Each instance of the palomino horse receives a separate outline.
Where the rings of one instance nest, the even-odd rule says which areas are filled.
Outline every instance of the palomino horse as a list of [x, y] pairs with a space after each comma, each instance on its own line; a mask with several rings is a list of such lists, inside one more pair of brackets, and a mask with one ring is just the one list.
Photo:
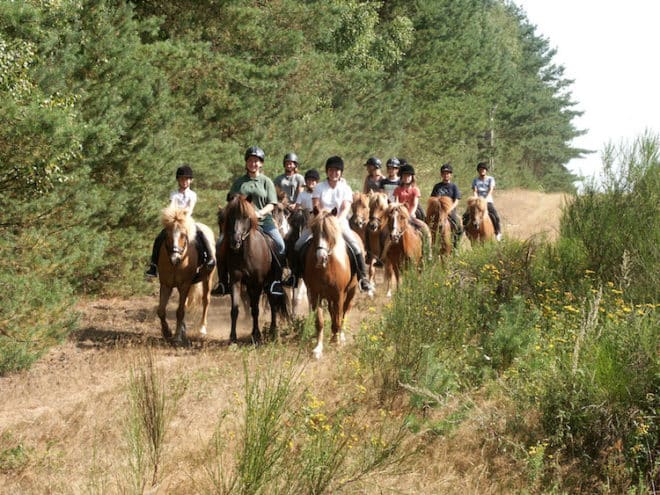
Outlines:
[[[193, 220], [188, 209], [180, 209], [170, 206], [162, 211], [162, 221], [167, 234], [166, 240], [161, 247], [158, 259], [158, 270], [160, 286], [160, 295], [157, 313], [160, 319], [162, 334], [167, 340], [172, 340], [172, 334], [166, 319], [166, 307], [171, 294], [175, 287], [179, 293], [179, 303], [176, 313], [176, 330], [173, 342], [178, 344], [186, 342], [185, 309], [189, 294], [192, 295], [199, 290], [200, 283], [192, 285], [193, 278], [197, 270], [198, 262], [198, 250], [196, 244], [197, 228], [209, 239], [209, 246], [214, 246], [214, 237], [210, 228]], [[203, 270], [201, 280], [202, 313], [199, 331], [202, 336], [206, 334], [207, 317], [210, 300], [211, 282], [213, 271]]]
[[389, 233], [389, 241], [385, 256], [385, 277], [387, 281], [387, 297], [391, 297], [391, 282], [394, 277], [397, 289], [400, 283], [401, 273], [405, 266], [411, 263], [419, 266], [422, 258], [422, 241], [421, 232], [416, 229], [410, 222], [410, 214], [406, 205], [399, 203], [393, 203], [388, 206], [388, 222], [387, 226]]
[[312, 233], [312, 240], [305, 257], [304, 281], [307, 287], [309, 304], [311, 309], [316, 311], [316, 346], [313, 351], [315, 357], [320, 360], [323, 350], [323, 335], [324, 325], [321, 301], [326, 299], [331, 319], [332, 335], [332, 341], [342, 343], [345, 339], [343, 331], [344, 318], [350, 309], [357, 289], [357, 278], [352, 272], [346, 244], [343, 238], [340, 223], [336, 220], [336, 210], [330, 212], [326, 210], [317, 213], [310, 222], [309, 226]]
[[471, 242], [482, 242], [494, 239], [494, 227], [488, 212], [486, 199], [481, 197], [470, 197], [467, 201], [466, 215], [468, 220], [464, 228], [467, 236]]
[[438, 246], [439, 241], [440, 252], [443, 256], [451, 254], [452, 246], [452, 238], [451, 225], [449, 219], [449, 214], [453, 200], [449, 197], [445, 196], [439, 197], [430, 197], [428, 202], [427, 211], [427, 222], [432, 234], [432, 241], [434, 246]]
[[365, 246], [369, 260], [369, 279], [373, 284], [375, 281], [375, 267], [377, 260], [382, 262], [383, 248], [385, 244], [387, 223], [388, 205], [387, 195], [385, 193], [371, 192], [369, 195], [369, 221], [367, 225], [367, 236]]
[[[252, 319], [252, 339], [255, 344], [261, 343], [261, 333], [259, 327], [259, 302], [264, 288], [273, 282], [271, 271], [272, 253], [265, 235], [257, 228], [258, 222], [255, 209], [250, 201], [242, 195], [236, 195], [229, 201], [222, 213], [223, 218], [224, 236], [221, 251], [222, 261], [229, 274], [231, 293], [231, 319], [230, 342], [237, 342], [236, 327], [241, 297], [241, 286], [245, 288], [248, 297]], [[267, 296], [271, 311], [270, 333], [272, 338], [277, 339], [276, 318], [278, 314], [288, 319], [288, 307], [286, 295], [276, 296], [267, 291]]]

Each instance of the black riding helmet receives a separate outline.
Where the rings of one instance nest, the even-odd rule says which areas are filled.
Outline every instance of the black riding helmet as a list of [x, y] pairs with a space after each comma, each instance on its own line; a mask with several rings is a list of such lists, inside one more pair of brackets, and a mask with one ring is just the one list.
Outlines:
[[489, 168], [487, 163], [485, 162], [479, 162], [477, 166], [477, 171], [481, 170], [479, 169], [484, 169], [488, 170]]
[[388, 159], [386, 165], [388, 167], [399, 168], [400, 166], [400, 161], [396, 158], [393, 157], [393, 158]]
[[365, 166], [371, 165], [378, 169], [380, 169], [382, 163], [380, 159], [374, 156], [372, 156], [366, 161]]
[[250, 156], [255, 156], [259, 158], [261, 162], [265, 162], [265, 154], [263, 150], [257, 146], [251, 146], [246, 150], [244, 158], [246, 162]]
[[283, 161], [283, 165], [285, 165], [287, 161], [291, 161], [295, 163], [297, 167], [298, 163], [299, 165], [299, 160], [297, 155], [293, 152], [289, 152], [284, 156]]
[[306, 180], [310, 180], [310, 179], [318, 181], [320, 181], [320, 176], [319, 172], [315, 169], [310, 169], [305, 173], [304, 178]]
[[399, 175], [409, 174], [413, 176], [415, 175], [415, 171], [412, 165], [406, 164], [402, 166], [401, 166], [399, 170]]
[[448, 172], [453, 173], [453, 169], [451, 165], [448, 163], [446, 163], [442, 165], [440, 171], [441, 173], [446, 172]]
[[187, 165], [182, 165], [177, 168], [176, 173], [176, 178], [182, 177], [193, 178], [193, 172], [191, 167]]
[[329, 158], [328, 158], [326, 162], [325, 167], [326, 171], [330, 168], [335, 168], [343, 172], [344, 168], [344, 163], [342, 158], [338, 156], [333, 156]]

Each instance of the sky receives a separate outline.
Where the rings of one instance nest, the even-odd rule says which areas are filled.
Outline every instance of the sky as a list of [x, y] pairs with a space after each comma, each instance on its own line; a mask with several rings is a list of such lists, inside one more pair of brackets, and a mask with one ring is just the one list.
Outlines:
[[585, 113], [574, 121], [576, 128], [588, 130], [586, 134], [572, 141], [573, 146], [597, 151], [585, 158], [569, 162], [568, 167], [574, 173], [588, 177], [594, 176], [601, 168], [601, 153], [606, 143], [629, 144], [647, 130], [660, 135], [660, 69], [658, 52], [660, 48], [656, 27], [660, 19], [660, 2], [652, 0], [512, 0], [524, 10], [530, 23], [537, 27], [536, 34], [548, 39], [550, 46], [558, 51], [553, 61], [565, 67], [564, 78], [575, 80], [570, 90], [577, 109]]

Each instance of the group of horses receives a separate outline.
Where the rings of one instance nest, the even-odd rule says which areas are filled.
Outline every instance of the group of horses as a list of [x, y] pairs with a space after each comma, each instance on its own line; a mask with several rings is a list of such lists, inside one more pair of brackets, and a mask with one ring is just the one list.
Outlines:
[[[316, 346], [312, 352], [319, 359], [323, 353], [324, 327], [322, 301], [326, 301], [331, 320], [332, 341], [344, 342], [343, 323], [357, 292], [358, 281], [335, 211], [315, 211], [310, 214], [300, 210], [289, 212], [286, 206], [278, 205], [273, 215], [284, 236], [290, 267], [296, 262], [293, 247], [306, 226], [311, 230], [312, 238], [304, 253], [302, 281], [306, 289], [310, 310], [316, 313]], [[221, 255], [229, 276], [231, 304], [230, 342], [237, 342], [236, 326], [241, 300], [249, 304], [252, 320], [252, 340], [256, 345], [263, 340], [259, 326], [260, 301], [265, 291], [271, 311], [270, 338], [278, 340], [276, 317], [290, 318], [288, 294], [278, 295], [266, 290], [274, 280], [272, 266], [275, 256], [270, 238], [259, 230], [256, 211], [249, 197], [235, 195], [218, 213], [218, 225], [225, 241], [215, 249], [224, 249]], [[158, 261], [160, 296], [158, 312], [163, 337], [175, 344], [186, 342], [185, 310], [188, 299], [201, 299], [202, 309], [199, 333], [205, 336], [214, 270], [202, 269], [199, 283], [193, 283], [199, 255], [195, 242], [196, 230], [200, 228], [212, 247], [216, 244], [211, 228], [194, 221], [188, 211], [168, 207], [162, 211], [162, 221], [168, 238], [161, 248]], [[388, 203], [385, 193], [368, 193], [354, 193], [350, 225], [363, 242], [371, 281], [375, 282], [376, 266], [384, 266], [388, 297], [394, 283], [398, 286], [405, 266], [421, 266], [423, 255], [422, 233], [411, 223], [407, 206], [397, 203]], [[427, 221], [432, 235], [433, 245], [443, 257], [452, 252], [451, 231], [448, 217], [451, 201], [446, 198], [430, 198], [427, 210]], [[485, 203], [468, 200], [469, 221], [465, 228], [470, 240], [486, 240], [494, 235]], [[174, 287], [179, 291], [179, 302], [176, 314], [176, 330], [173, 336], [166, 319], [166, 306]]]

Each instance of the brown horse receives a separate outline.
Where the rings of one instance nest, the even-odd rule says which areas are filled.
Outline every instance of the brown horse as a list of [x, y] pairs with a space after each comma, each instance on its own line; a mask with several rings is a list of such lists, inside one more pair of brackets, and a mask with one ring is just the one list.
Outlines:
[[369, 195], [369, 221], [367, 225], [367, 231], [365, 247], [367, 252], [369, 263], [369, 277], [371, 282], [375, 283], [375, 266], [378, 261], [383, 262], [383, 248], [385, 244], [387, 223], [388, 207], [387, 195], [385, 193], [371, 192]]
[[[186, 342], [185, 310], [187, 301], [197, 292], [201, 292], [202, 306], [202, 313], [199, 331], [202, 336], [206, 334], [207, 317], [210, 301], [211, 281], [214, 270], [202, 272], [201, 283], [191, 284], [197, 270], [199, 254], [196, 242], [197, 229], [201, 229], [209, 241], [209, 246], [214, 246], [214, 237], [210, 228], [193, 220], [188, 209], [180, 209], [170, 206], [162, 211], [161, 219], [167, 234], [166, 239], [161, 247], [158, 258], [158, 270], [160, 285], [160, 295], [157, 313], [161, 322], [161, 330], [164, 337], [174, 343], [179, 344]], [[174, 340], [166, 319], [166, 307], [171, 294], [175, 287], [179, 293], [179, 302], [176, 314], [176, 329]]]
[[[230, 342], [237, 343], [236, 327], [241, 297], [241, 290], [243, 286], [248, 297], [252, 319], [252, 339], [255, 344], [261, 343], [261, 333], [259, 327], [259, 303], [262, 293], [274, 280], [271, 273], [272, 254], [267, 236], [258, 229], [258, 222], [255, 209], [250, 201], [242, 195], [236, 195], [231, 199], [222, 212], [222, 224], [224, 228], [224, 235], [220, 255], [229, 275], [231, 291], [231, 319]], [[271, 312], [270, 333], [272, 338], [277, 339], [277, 331], [276, 318], [278, 314], [286, 318], [289, 317], [287, 295], [276, 296], [266, 290]]]
[[351, 205], [351, 218], [349, 219], [349, 223], [352, 230], [356, 232], [360, 238], [363, 244], [366, 244], [366, 232], [370, 214], [369, 207], [369, 198], [368, 194], [357, 192], [353, 192], [353, 201]]
[[[311, 213], [301, 208], [291, 212], [288, 218], [289, 227], [287, 235], [284, 238], [285, 242], [287, 259], [289, 267], [293, 267], [296, 262], [295, 257], [298, 256], [294, 248], [296, 243], [307, 225]], [[306, 292], [306, 287], [303, 280], [297, 280], [297, 286], [294, 288], [292, 313], [297, 314], [300, 303]]]
[[486, 199], [481, 197], [470, 197], [467, 201], [466, 215], [468, 220], [464, 227], [467, 236], [471, 242], [481, 242], [493, 240], [495, 237], [493, 224], [488, 213], [487, 204]]
[[427, 222], [432, 234], [432, 241], [434, 246], [438, 246], [439, 241], [441, 255], [447, 255], [451, 254], [452, 246], [452, 238], [451, 225], [449, 219], [449, 214], [453, 200], [449, 197], [445, 196], [439, 197], [430, 197], [428, 201], [427, 212]]
[[318, 359], [322, 357], [323, 347], [323, 329], [324, 331], [322, 300], [326, 300], [331, 319], [332, 335], [332, 341], [343, 343], [345, 339], [343, 331], [344, 318], [350, 309], [357, 289], [357, 277], [351, 273], [351, 267], [346, 244], [343, 238], [341, 228], [336, 218], [336, 211], [330, 212], [325, 210], [317, 213], [311, 220], [309, 226], [312, 233], [312, 240], [305, 257], [304, 281], [307, 287], [309, 304], [311, 309], [316, 311], [316, 346], [313, 351], [314, 356]]
[[395, 279], [397, 289], [400, 283], [401, 273], [404, 268], [411, 263], [419, 267], [422, 257], [422, 241], [421, 232], [414, 228], [409, 221], [410, 215], [408, 208], [405, 204], [397, 203], [393, 203], [388, 206], [387, 223], [387, 228], [389, 232], [389, 241], [385, 256], [385, 276], [387, 283], [387, 297], [391, 297], [391, 287], [392, 279]]

